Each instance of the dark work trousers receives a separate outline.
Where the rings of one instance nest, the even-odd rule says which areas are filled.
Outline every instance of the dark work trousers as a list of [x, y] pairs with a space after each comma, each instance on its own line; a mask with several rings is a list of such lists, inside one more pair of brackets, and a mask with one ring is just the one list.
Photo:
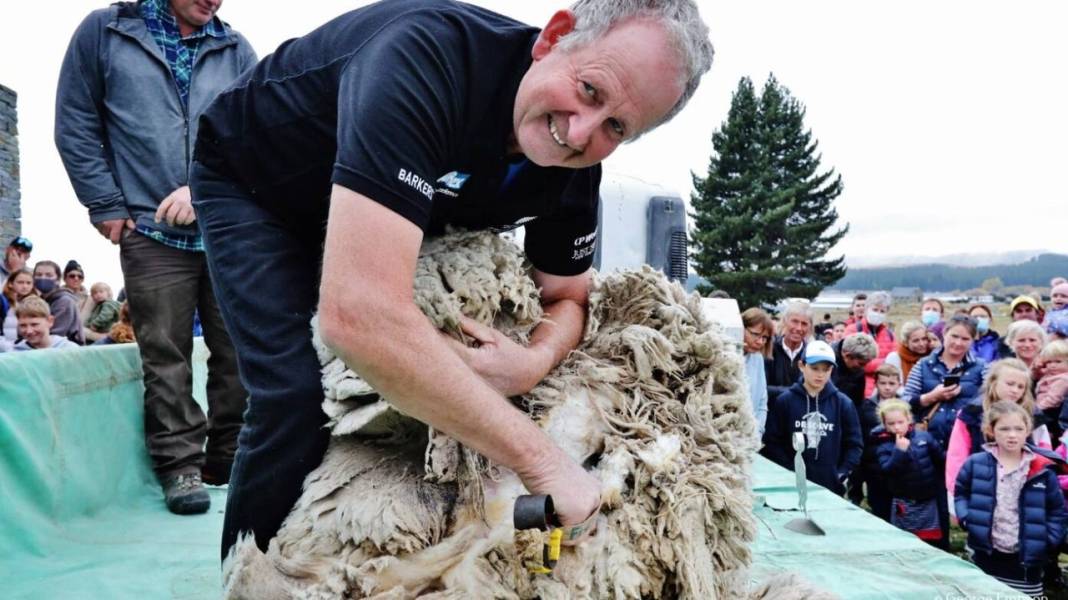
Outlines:
[[[235, 351], [226, 330], [211, 285], [204, 253], [172, 248], [135, 232], [126, 232], [120, 244], [120, 256], [131, 319], [142, 362], [145, 389], [144, 418], [146, 445], [156, 473], [161, 480], [178, 473], [199, 472], [205, 461], [205, 440], [207, 460], [226, 464], [233, 460], [247, 395], [239, 380]], [[192, 373], [193, 319], [198, 309], [202, 323], [205, 343], [209, 350], [207, 391], [208, 409], [207, 417], [193, 398]]]
[[264, 551], [300, 495], [305, 476], [321, 463], [328, 441], [319, 363], [311, 341], [310, 321], [318, 300], [318, 284], [325, 228], [325, 201], [297, 198], [272, 205], [196, 161], [190, 174], [193, 202], [204, 238], [214, 287], [237, 352], [242, 380], [250, 396], [230, 483], [222, 539], [223, 558], [242, 533], [253, 532], [258, 546]]

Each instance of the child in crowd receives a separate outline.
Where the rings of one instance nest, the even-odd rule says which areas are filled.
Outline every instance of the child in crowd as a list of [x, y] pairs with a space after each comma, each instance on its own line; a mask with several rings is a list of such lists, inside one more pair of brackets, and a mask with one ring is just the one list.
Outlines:
[[93, 305], [85, 324], [85, 335], [86, 339], [94, 342], [106, 336], [111, 328], [119, 319], [120, 303], [114, 300], [110, 286], [103, 282], [98, 282], [91, 285], [90, 292]]
[[1032, 424], [1031, 414], [1021, 405], [1005, 400], [993, 404], [984, 412], [983, 431], [995, 441], [983, 445], [983, 451], [967, 458], [955, 482], [955, 507], [958, 520], [967, 533], [967, 545], [977, 566], [991, 576], [1023, 593], [1039, 597], [1043, 592], [1043, 573], [1047, 561], [1063, 542], [1068, 515], [1050, 459], [1032, 451], [1026, 443]]
[[1068, 318], [1068, 283], [1064, 282], [1059, 282], [1051, 287], [1051, 309], [1047, 312], [1043, 321], [1043, 326], [1048, 326], [1050, 322], [1056, 318]]
[[892, 499], [890, 521], [896, 527], [912, 533], [931, 544], [941, 547], [943, 526], [938, 508], [938, 499], [945, 493], [939, 475], [945, 459], [944, 450], [932, 436], [925, 431], [914, 429], [910, 405], [900, 399], [888, 399], [879, 406], [878, 415], [882, 423], [872, 434], [877, 443], [877, 458], [883, 480]]
[[22, 340], [13, 347], [15, 351], [55, 348], [59, 349], [76, 347], [78, 346], [63, 336], [50, 334], [50, 331], [54, 323], [54, 319], [50, 313], [49, 306], [45, 300], [35, 296], [30, 296], [20, 302], [15, 309], [18, 320], [18, 331]]
[[887, 521], [891, 521], [891, 496], [877, 454], [877, 450], [881, 441], [872, 436], [884, 423], [880, 416], [880, 406], [891, 400], [896, 399], [900, 387], [901, 373], [895, 366], [885, 363], [877, 368], [875, 372], [876, 387], [874, 393], [861, 404], [859, 417], [864, 443], [864, 448], [861, 461], [861, 480], [864, 484], [869, 505], [873, 513]]
[[[985, 441], [982, 426], [984, 415], [991, 405], [999, 401], [1007, 401], [1021, 406], [1029, 415], [1033, 415], [1035, 404], [1031, 389], [1030, 371], [1020, 359], [1002, 359], [992, 365], [986, 375], [979, 397], [960, 410], [951, 433], [946, 455], [945, 482], [948, 490], [952, 490], [961, 467], [969, 456], [981, 452]], [[1046, 450], [1052, 450], [1051, 438], [1045, 425], [1033, 429], [1033, 420], [1029, 429], [1032, 443]]]
[[129, 313], [129, 305], [127, 301], [123, 301], [119, 311], [119, 319], [110, 329], [107, 335], [93, 343], [93, 345], [106, 345], [113, 344], [132, 343], [136, 341], [134, 335]]
[[32, 295], [37, 295], [34, 287], [32, 271], [26, 268], [22, 268], [14, 271], [7, 277], [0, 295], [0, 308], [3, 315], [2, 320], [2, 335], [0, 335], [0, 352], [12, 350], [19, 338], [18, 333], [18, 321], [15, 309], [18, 302]]
[[833, 325], [832, 335], [832, 339], [836, 342], [845, 338], [847, 325], [844, 321], [836, 321]]
[[830, 380], [831, 372], [836, 363], [833, 349], [823, 341], [812, 341], [806, 346], [799, 364], [803, 380], [794, 384], [770, 403], [761, 454], [787, 469], [793, 470], [794, 456], [792, 437], [795, 432], [804, 433], [806, 443], [803, 455], [808, 480], [823, 486], [840, 496], [844, 491], [844, 482], [860, 462], [863, 445], [857, 413], [852, 401], [838, 391]]

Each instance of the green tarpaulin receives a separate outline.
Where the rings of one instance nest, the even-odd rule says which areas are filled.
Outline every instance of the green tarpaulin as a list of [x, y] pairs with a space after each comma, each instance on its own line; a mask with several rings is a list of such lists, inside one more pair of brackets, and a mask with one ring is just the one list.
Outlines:
[[[0, 354], [0, 597], [7, 599], [203, 599], [219, 597], [220, 579], [218, 551], [226, 489], [212, 487], [212, 508], [206, 515], [179, 517], [166, 511], [143, 445], [141, 367], [135, 346], [121, 346]], [[761, 506], [754, 510], [762, 523], [755, 551], [754, 579], [788, 570], [798, 571], [811, 581], [846, 598], [923, 598], [967, 596], [1011, 597], [1012, 592], [960, 559], [933, 549], [815, 486], [810, 486], [809, 505], [812, 516], [829, 534], [825, 537], [807, 537], [784, 529], [783, 525], [798, 514]], [[754, 474], [755, 493], [773, 508], [789, 509], [797, 505], [792, 474], [760, 459]], [[198, 398], [203, 403], [204, 349], [198, 338], [196, 371]]]

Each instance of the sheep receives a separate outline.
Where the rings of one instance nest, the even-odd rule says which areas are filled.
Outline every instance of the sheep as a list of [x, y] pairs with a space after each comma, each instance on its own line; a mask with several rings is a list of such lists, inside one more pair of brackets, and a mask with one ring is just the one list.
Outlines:
[[[323, 344], [313, 319], [313, 341], [322, 365], [324, 403], [333, 436], [322, 464], [307, 477], [302, 495], [264, 554], [247, 535], [234, 546], [224, 566], [225, 597], [266, 599], [403, 598], [735, 598], [748, 594], [749, 545], [756, 535], [749, 474], [757, 441], [740, 358], [719, 328], [702, 317], [699, 299], [651, 268], [595, 276], [584, 337], [579, 346], [532, 391], [511, 401], [531, 416], [572, 459], [589, 466], [602, 482], [602, 509], [595, 534], [583, 544], [565, 548], [552, 575], [534, 575], [526, 568], [538, 560], [545, 533], [513, 530], [511, 506], [525, 490], [517, 475], [396, 410]], [[538, 294], [521, 250], [510, 242], [490, 233], [455, 232], [424, 242], [416, 273], [415, 300], [435, 326], [461, 340], [460, 315], [467, 315], [524, 343], [543, 317]], [[755, 594], [772, 598], [775, 585]]]

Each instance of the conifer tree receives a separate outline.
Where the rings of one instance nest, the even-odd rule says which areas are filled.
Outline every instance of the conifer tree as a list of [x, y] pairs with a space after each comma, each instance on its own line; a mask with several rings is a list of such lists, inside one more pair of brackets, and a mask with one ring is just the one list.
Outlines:
[[848, 227], [831, 232], [838, 218], [832, 202], [842, 192], [842, 180], [832, 169], [819, 174], [820, 157], [810, 131], [804, 129], [804, 107], [771, 75], [758, 98], [749, 78], [742, 78], [734, 94], [727, 119], [712, 136], [714, 150], [705, 179], [694, 176], [692, 255], [697, 273], [709, 280], [698, 291], [724, 290], [743, 307], [771, 305], [787, 297], [813, 297], [845, 275], [844, 258], [828, 259], [824, 255], [846, 234]]

